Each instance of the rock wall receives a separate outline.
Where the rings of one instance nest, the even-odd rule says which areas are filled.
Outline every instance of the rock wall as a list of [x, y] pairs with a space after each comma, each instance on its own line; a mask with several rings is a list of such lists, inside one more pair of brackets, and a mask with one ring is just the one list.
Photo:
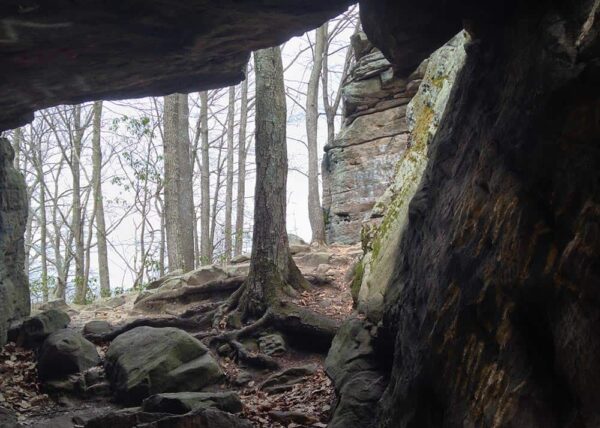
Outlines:
[[426, 70], [417, 92], [406, 108], [406, 125], [408, 141], [408, 147], [393, 169], [395, 173], [393, 181], [376, 203], [370, 217], [375, 220], [381, 218], [379, 222], [364, 222], [361, 236], [365, 254], [358, 269], [359, 274], [354, 280], [354, 295], [359, 311], [365, 314], [373, 322], [377, 323], [382, 320], [384, 295], [394, 279], [397, 260], [401, 258], [399, 245], [408, 223], [409, 205], [421, 183], [425, 169], [429, 161], [429, 144], [436, 133], [441, 119], [446, 109], [449, 96], [458, 72], [463, 65], [465, 58], [464, 45], [467, 39], [466, 33], [461, 32], [423, 62], [419, 68]]
[[14, 152], [8, 140], [0, 137], [0, 345], [5, 344], [8, 325], [13, 321], [28, 315], [30, 308], [28, 281], [24, 271], [24, 235], [28, 211], [26, 186], [23, 177], [13, 166]]
[[[465, 65], [459, 73], [437, 133], [429, 145], [429, 158], [420, 186], [409, 205], [407, 226], [397, 245], [391, 284], [385, 294], [382, 326], [394, 348], [390, 383], [380, 401], [376, 425], [380, 427], [591, 427], [600, 426], [600, 158], [600, 71], [599, 2], [583, 0], [567, 2], [540, 1], [494, 2], [365, 0], [361, 2], [366, 34], [401, 68], [407, 52], [419, 58], [428, 42], [440, 11], [448, 10], [448, 16], [439, 16], [440, 27], [454, 16], [463, 17], [473, 40], [467, 44]], [[412, 32], [410, 39], [401, 37], [408, 27]], [[394, 37], [385, 34], [385, 29], [394, 28]]]
[[323, 166], [324, 209], [326, 214], [327, 241], [349, 244], [360, 242], [360, 231], [364, 220], [370, 217], [373, 205], [393, 180], [395, 164], [407, 147], [406, 107], [419, 83], [414, 82], [423, 76], [414, 73], [410, 79], [402, 79], [395, 76], [390, 62], [369, 42], [364, 33], [358, 33], [352, 40], [355, 62], [341, 90], [344, 109], [342, 128], [332, 144], [325, 147]]

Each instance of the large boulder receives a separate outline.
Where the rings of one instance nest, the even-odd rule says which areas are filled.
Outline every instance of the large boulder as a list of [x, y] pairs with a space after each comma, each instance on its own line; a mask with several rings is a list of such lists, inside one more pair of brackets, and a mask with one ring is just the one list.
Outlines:
[[202, 343], [184, 331], [173, 328], [138, 327], [120, 335], [112, 342], [107, 351], [105, 365], [106, 373], [115, 397], [118, 401], [127, 404], [138, 404], [145, 398], [151, 395], [166, 392], [199, 391], [206, 387], [217, 384], [223, 379], [223, 375], [217, 363]]
[[388, 374], [383, 368], [373, 344], [372, 332], [375, 327], [368, 322], [355, 318], [347, 321], [340, 329], [333, 342], [325, 363], [325, 370], [332, 380], [339, 399], [329, 426], [331, 428], [360, 428], [372, 426], [376, 410], [376, 405], [382, 394], [387, 384]]
[[68, 326], [70, 322], [70, 318], [68, 314], [62, 311], [55, 309], [51, 309], [35, 315], [25, 320], [19, 328], [17, 342], [21, 346], [32, 348], [36, 348], [40, 346], [48, 336]]
[[180, 392], [178, 393], [164, 393], [151, 396], [145, 399], [142, 404], [142, 408], [144, 412], [159, 413], [184, 414], [193, 411], [204, 409], [213, 408], [232, 413], [238, 413], [242, 411], [243, 407], [242, 403], [238, 395], [232, 392]]
[[83, 337], [79, 332], [68, 329], [63, 329], [52, 334], [45, 340], [41, 348], [38, 359], [38, 375], [41, 380], [47, 380], [62, 379], [72, 374], [80, 373], [99, 364], [101, 360], [95, 346]]

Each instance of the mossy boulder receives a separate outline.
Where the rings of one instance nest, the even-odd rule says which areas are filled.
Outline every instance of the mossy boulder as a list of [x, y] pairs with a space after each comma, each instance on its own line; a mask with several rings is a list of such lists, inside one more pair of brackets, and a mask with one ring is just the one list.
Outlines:
[[167, 392], [200, 391], [204, 388], [221, 382], [224, 376], [217, 363], [202, 343], [182, 330], [171, 328], [138, 327], [120, 335], [111, 343], [106, 355], [105, 370], [115, 398], [119, 402], [130, 405], [139, 404], [145, 398], [151, 395]]

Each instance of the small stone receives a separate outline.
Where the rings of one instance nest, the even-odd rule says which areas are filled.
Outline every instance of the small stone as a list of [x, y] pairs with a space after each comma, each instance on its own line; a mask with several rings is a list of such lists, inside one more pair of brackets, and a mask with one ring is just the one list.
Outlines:
[[201, 409], [213, 408], [232, 413], [238, 413], [242, 411], [243, 407], [242, 403], [238, 395], [232, 392], [182, 392], [178, 393], [167, 393], [154, 395], [144, 400], [142, 406], [143, 411], [153, 413], [158, 413], [183, 414]]
[[259, 348], [261, 352], [267, 355], [272, 356], [276, 356], [284, 354], [287, 350], [285, 341], [281, 335], [277, 334], [271, 334], [269, 335], [263, 336], [258, 339]]
[[290, 390], [295, 385], [304, 381], [306, 377], [313, 375], [317, 371], [317, 366], [313, 364], [297, 367], [295, 367], [283, 370], [270, 376], [261, 384], [260, 389], [261, 389], [269, 393], [279, 393]]

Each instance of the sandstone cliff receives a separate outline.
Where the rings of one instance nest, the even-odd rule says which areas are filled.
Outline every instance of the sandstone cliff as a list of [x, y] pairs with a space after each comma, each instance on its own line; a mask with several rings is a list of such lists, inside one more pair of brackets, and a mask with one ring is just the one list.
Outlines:
[[369, 218], [374, 204], [393, 180], [395, 164], [407, 147], [406, 107], [417, 85], [414, 81], [422, 76], [414, 74], [412, 80], [396, 78], [391, 63], [368, 40], [363, 32], [353, 36], [352, 44], [355, 62], [342, 89], [342, 95], [344, 110], [342, 127], [333, 143], [326, 146], [323, 161], [323, 182], [327, 240], [331, 243], [355, 243], [360, 241], [360, 231], [364, 220]]

